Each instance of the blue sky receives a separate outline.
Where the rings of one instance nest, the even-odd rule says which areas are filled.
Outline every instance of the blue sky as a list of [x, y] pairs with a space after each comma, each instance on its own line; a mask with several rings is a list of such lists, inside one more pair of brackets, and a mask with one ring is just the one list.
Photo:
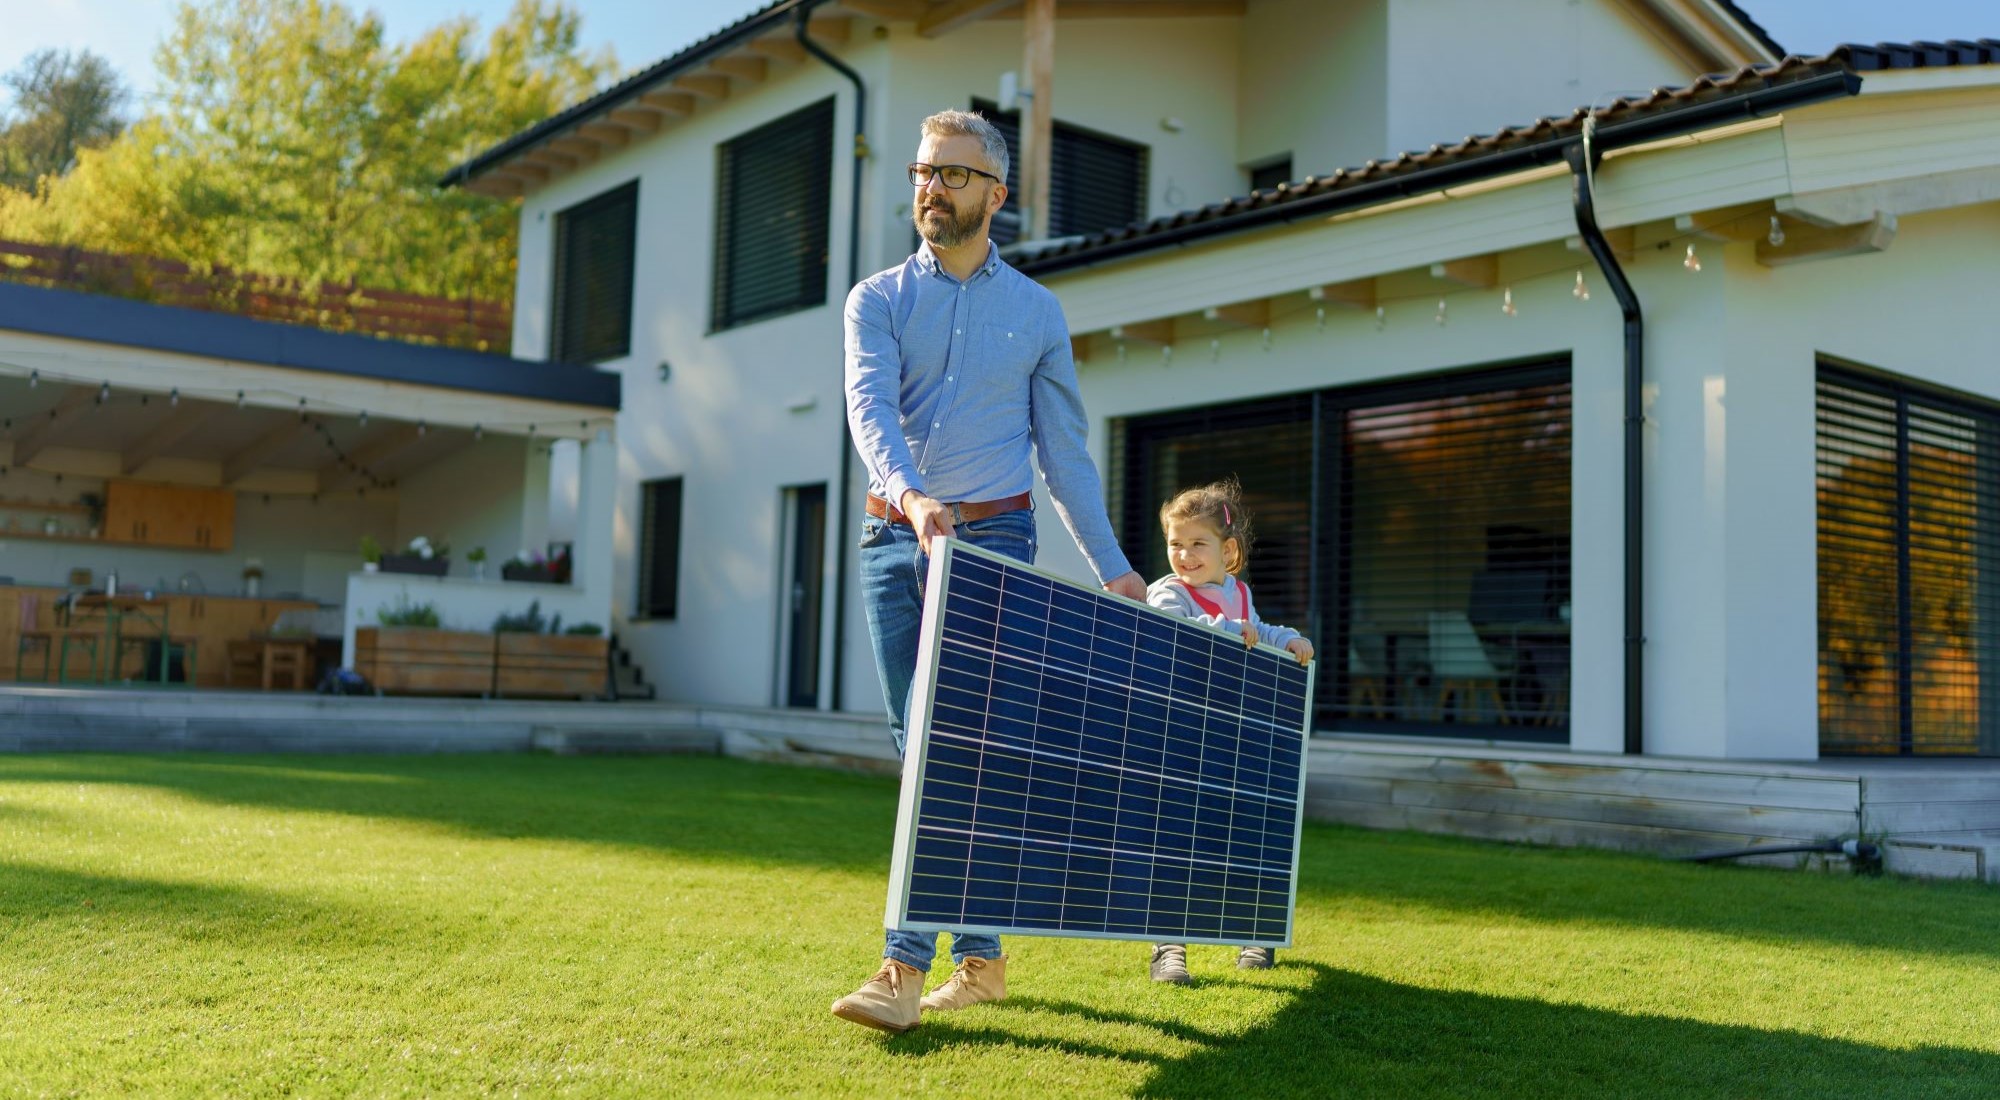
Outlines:
[[[1819, 54], [1842, 42], [1912, 41], [1920, 39], [2000, 37], [2000, 0], [1737, 0], [1741, 6], [1791, 52]], [[0, 0], [0, 71], [11, 70], [31, 51], [44, 47], [90, 49], [106, 57], [141, 96], [153, 89], [152, 52], [170, 27], [177, 0]], [[623, 70], [636, 69], [670, 55], [766, 4], [769, 0], [571, 0], [583, 14], [583, 33], [591, 47], [611, 46]], [[383, 12], [391, 36], [409, 37], [456, 14], [472, 14], [488, 27], [504, 15], [509, 0], [347, 0], [351, 5]]]

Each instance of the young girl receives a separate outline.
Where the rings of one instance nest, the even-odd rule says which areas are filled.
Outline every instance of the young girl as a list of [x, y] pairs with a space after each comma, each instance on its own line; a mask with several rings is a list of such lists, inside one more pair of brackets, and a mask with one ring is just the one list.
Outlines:
[[[1302, 665], [1312, 660], [1313, 646], [1293, 628], [1263, 623], [1257, 616], [1248, 586], [1233, 577], [1244, 568], [1251, 540], [1250, 521], [1241, 501], [1241, 488], [1233, 479], [1181, 492], [1163, 506], [1160, 513], [1172, 573], [1149, 585], [1147, 599], [1151, 605], [1242, 636], [1247, 647], [1261, 642], [1290, 651]], [[1184, 943], [1156, 944], [1150, 964], [1151, 980], [1181, 984], [1189, 982]], [[1259, 970], [1274, 965], [1273, 949], [1245, 946], [1238, 952], [1237, 967]]]

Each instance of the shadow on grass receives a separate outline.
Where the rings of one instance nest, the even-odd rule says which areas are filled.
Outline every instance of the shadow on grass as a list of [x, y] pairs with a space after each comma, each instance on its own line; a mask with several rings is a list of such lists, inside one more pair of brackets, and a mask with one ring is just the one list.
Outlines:
[[692, 857], [844, 869], [885, 869], [895, 826], [894, 782], [836, 772], [764, 765], [714, 757], [570, 758], [538, 756], [278, 757], [68, 755], [0, 758], [0, 795], [12, 783], [110, 784], [166, 790], [214, 804], [428, 822], [486, 837], [558, 840], [660, 849]]
[[[1010, 997], [1009, 1010], [1063, 1015], [1107, 1026], [1108, 1039], [1068, 1039], [1011, 1030], [995, 1012], [982, 1021], [980, 1008], [940, 1019], [885, 1045], [892, 1055], [917, 1056], [973, 1045], [1014, 1046], [1155, 1065], [1138, 1095], [1151, 1097], [1288, 1096], [1599, 1098], [1610, 1096], [1739, 1097], [1989, 1097], [2000, 1091], [2000, 1056], [1958, 1049], [1895, 1050], [1817, 1036], [1395, 984], [1318, 964], [1293, 961], [1282, 966], [1310, 969], [1313, 980], [1268, 1021], [1240, 1035], [1219, 1036], [1174, 1020], [1065, 1002]], [[1114, 1040], [1118, 1029], [1143, 1027], [1198, 1048], [1186, 1056], [1169, 1057], [1121, 1046]]]
[[1583, 849], [1551, 849], [1403, 832], [1379, 832], [1351, 827], [1308, 825], [1301, 846], [1299, 902], [1338, 905], [1343, 898], [1374, 900], [1472, 915], [1487, 913], [1544, 921], [1671, 929], [1794, 946], [1814, 942], [1951, 956], [1996, 957], [2000, 946], [1989, 930], [2000, 922], [2000, 892], [1987, 885], [1718, 865], [1709, 866]]
[[[84, 928], [98, 921], [121, 937], [145, 929], [163, 938], [194, 944], [239, 944], [296, 940], [304, 929], [339, 926], [343, 939], [358, 947], [382, 947], [398, 937], [393, 925], [344, 908], [333, 909], [282, 894], [239, 887], [87, 873], [30, 864], [0, 863], [0, 946], [8, 942], [8, 934], [38, 924], [65, 922]], [[80, 941], [95, 950], [97, 940]]]

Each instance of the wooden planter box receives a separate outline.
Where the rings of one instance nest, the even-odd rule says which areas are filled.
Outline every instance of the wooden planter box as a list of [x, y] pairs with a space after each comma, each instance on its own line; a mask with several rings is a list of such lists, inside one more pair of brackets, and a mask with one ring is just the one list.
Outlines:
[[493, 691], [495, 660], [495, 635], [481, 632], [450, 631], [431, 628], [365, 627], [356, 629], [354, 668], [381, 694], [485, 695]]
[[446, 576], [449, 570], [451, 560], [446, 557], [436, 557], [425, 559], [415, 554], [384, 554], [380, 561], [380, 572], [437, 576]]
[[527, 564], [511, 561], [503, 564], [501, 573], [503, 581], [511, 581], [545, 583], [554, 583], [554, 579], [548, 566], [544, 564]]
[[608, 659], [609, 640], [606, 636], [529, 634], [508, 632], [497, 634], [494, 691], [496, 697], [530, 696], [595, 698], [605, 693], [609, 668]]

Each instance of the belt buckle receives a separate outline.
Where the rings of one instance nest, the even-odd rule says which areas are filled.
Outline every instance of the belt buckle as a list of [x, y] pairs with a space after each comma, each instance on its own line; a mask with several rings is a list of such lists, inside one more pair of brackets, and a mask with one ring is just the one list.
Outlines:
[[953, 502], [948, 505], [954, 526], [962, 525], [967, 522], [964, 517], [961, 508], [961, 502]]

